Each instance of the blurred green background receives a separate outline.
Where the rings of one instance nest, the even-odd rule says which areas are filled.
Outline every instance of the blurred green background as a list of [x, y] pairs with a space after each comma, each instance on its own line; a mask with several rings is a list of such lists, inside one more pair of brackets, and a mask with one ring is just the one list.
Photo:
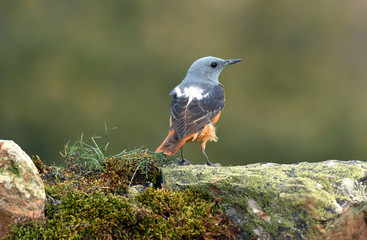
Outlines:
[[[207, 152], [212, 161], [228, 165], [241, 165], [256, 162], [270, 162], [287, 163], [303, 161], [319, 161], [329, 159], [367, 159], [367, 26], [367, 2], [362, 0], [350, 1], [222, 1], [216, 0], [192, 1], [0, 1], [0, 139], [12, 139], [30, 155], [37, 154], [49, 163], [62, 163], [59, 153], [68, 141], [75, 142], [82, 132], [87, 136], [104, 134], [104, 125], [118, 128], [110, 132], [110, 150], [112, 154], [142, 146], [154, 150], [168, 134], [169, 109], [171, 98], [168, 94], [184, 77], [193, 60], [209, 55], [224, 58], [244, 58], [242, 62], [224, 70], [219, 78], [226, 88], [226, 106], [218, 125], [219, 142], [207, 144]], [[186, 159], [200, 163], [205, 161], [198, 144], [188, 144], [185, 148]]]

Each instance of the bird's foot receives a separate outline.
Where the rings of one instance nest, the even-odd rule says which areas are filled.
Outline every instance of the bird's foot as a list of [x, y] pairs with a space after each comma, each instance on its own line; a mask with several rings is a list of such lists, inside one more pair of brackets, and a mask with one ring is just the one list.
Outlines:
[[177, 164], [180, 165], [193, 165], [194, 163], [195, 162], [191, 162], [185, 159], [176, 158]]
[[223, 166], [219, 163], [215, 163], [214, 165], [211, 161], [207, 161], [206, 165], [214, 167], [221, 167]]

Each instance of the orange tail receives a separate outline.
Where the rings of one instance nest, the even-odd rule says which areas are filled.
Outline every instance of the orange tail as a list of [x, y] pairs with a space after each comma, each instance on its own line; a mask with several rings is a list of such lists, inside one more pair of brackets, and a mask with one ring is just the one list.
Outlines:
[[168, 155], [174, 155], [186, 142], [188, 138], [188, 137], [181, 139], [179, 139], [175, 131], [173, 130], [171, 130], [166, 138], [162, 143], [156, 150], [155, 152], [157, 153], [159, 152], [163, 152]]

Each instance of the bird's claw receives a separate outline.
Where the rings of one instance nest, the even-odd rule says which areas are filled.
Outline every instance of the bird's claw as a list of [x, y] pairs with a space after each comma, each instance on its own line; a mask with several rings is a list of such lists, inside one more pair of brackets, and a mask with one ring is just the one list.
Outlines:
[[180, 165], [193, 165], [194, 163], [189, 161], [185, 159], [176, 158], [177, 164]]

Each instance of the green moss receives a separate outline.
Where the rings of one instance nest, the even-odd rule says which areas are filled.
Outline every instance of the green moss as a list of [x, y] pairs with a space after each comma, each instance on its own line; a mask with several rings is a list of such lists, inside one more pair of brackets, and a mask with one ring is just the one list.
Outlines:
[[222, 223], [223, 219], [219, 217], [215, 203], [204, 195], [191, 190], [187, 190], [179, 192], [172, 191], [164, 189], [156, 189], [149, 188], [143, 193], [136, 196], [135, 198], [137, 202], [142, 204], [142, 206], [150, 211], [154, 217], [149, 220], [150, 222], [158, 220], [158, 224], [152, 225], [152, 235], [158, 237], [166, 231], [168, 239], [192, 239], [196, 237], [213, 236], [225, 236], [224, 234], [228, 226], [227, 226]]
[[[106, 159], [104, 170], [98, 169], [91, 171], [89, 167], [69, 163], [67, 169], [61, 169], [44, 165], [38, 157], [34, 158], [38, 165], [38, 169], [45, 184], [46, 196], [45, 221], [33, 221], [21, 223], [15, 226], [5, 239], [157, 239], [203, 239], [220, 238], [231, 239], [234, 230], [229, 226], [229, 220], [223, 216], [216, 201], [211, 198], [206, 194], [192, 190], [176, 191], [156, 188], [153, 186], [160, 186], [161, 177], [157, 162], [156, 156], [149, 154], [145, 151], [139, 151], [126, 157], [125, 155]], [[129, 187], [136, 184], [144, 186], [154, 185], [146, 188], [144, 192], [129, 196], [128, 191]]]
[[[127, 194], [129, 187], [133, 185], [152, 185], [157, 187], [161, 185], [161, 174], [158, 165], [157, 156], [149, 154], [145, 151], [134, 151], [133, 153], [112, 157], [104, 160], [105, 164], [104, 169], [97, 169], [91, 170], [86, 166], [81, 166], [74, 162], [70, 162], [68, 158], [68, 167], [64, 169], [53, 167], [43, 166], [39, 170], [46, 186], [51, 196], [56, 197], [61, 194], [59, 191], [63, 192], [68, 191], [67, 186], [72, 185], [74, 190], [80, 190], [84, 192], [92, 192], [98, 189], [107, 193]], [[65, 186], [61, 189], [53, 190], [56, 185]], [[40, 159], [36, 160], [42, 163]]]
[[46, 164], [42, 161], [38, 155], [34, 156], [32, 156], [32, 160], [35, 165], [37, 169], [40, 174], [44, 172], [45, 168], [47, 168]]
[[14, 227], [10, 235], [6, 239], [132, 239], [200, 239], [206, 237], [216, 237], [230, 235], [224, 220], [219, 213], [215, 203], [203, 195], [191, 190], [177, 192], [161, 189], [148, 188], [145, 192], [137, 195], [133, 199], [111, 193], [95, 192], [90, 195], [79, 191], [75, 192], [71, 191], [66, 192], [60, 199], [60, 204], [49, 203], [46, 208], [47, 221], [30, 222]]

